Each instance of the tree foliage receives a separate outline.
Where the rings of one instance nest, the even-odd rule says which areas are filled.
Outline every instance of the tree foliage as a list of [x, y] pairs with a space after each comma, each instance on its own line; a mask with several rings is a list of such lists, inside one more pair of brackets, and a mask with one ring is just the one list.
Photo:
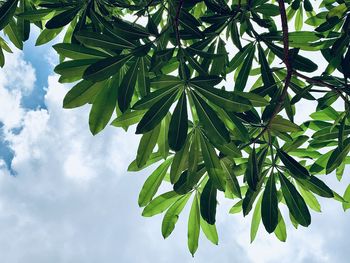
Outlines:
[[[311, 225], [310, 209], [320, 213], [319, 197], [335, 199], [343, 205], [344, 210], [349, 209], [350, 193], [349, 187], [343, 197], [329, 188], [320, 175], [334, 172], [340, 181], [346, 165], [350, 163], [350, 107], [348, 82], [350, 78], [350, 0], [325, 0], [321, 1], [299, 0], [288, 1], [276, 0], [165, 0], [8, 0], [0, 2], [0, 28], [14, 46], [21, 49], [34, 25], [40, 29], [36, 44], [42, 45], [51, 41], [59, 35], [63, 36], [62, 42], [53, 46], [61, 60], [55, 69], [61, 83], [75, 83], [63, 100], [63, 108], [74, 108], [91, 103], [89, 119], [91, 133], [95, 135], [109, 124], [127, 130], [129, 126], [136, 125], [136, 134], [142, 135], [136, 157], [129, 167], [129, 171], [138, 171], [155, 164], [155, 170], [146, 180], [140, 192], [138, 201], [145, 217], [164, 213], [161, 231], [165, 239], [171, 234], [182, 211], [188, 205], [188, 247], [192, 255], [196, 252], [201, 231], [213, 244], [218, 244], [218, 236], [215, 224], [219, 196], [232, 200], [231, 214], [241, 212], [245, 216], [253, 212], [251, 235], [252, 242], [256, 236], [261, 220], [268, 233], [274, 233], [278, 239], [285, 241], [287, 236], [283, 207], [288, 208], [290, 220], [295, 227]], [[303, 111], [304, 100], [315, 101], [315, 112], [301, 124], [294, 121], [296, 111]], [[12, 52], [5, 40], [0, 37], [0, 66], [4, 65], [3, 51]], [[325, 60], [321, 65], [311, 60], [314, 53]], [[161, 184], [167, 192], [159, 193]]]

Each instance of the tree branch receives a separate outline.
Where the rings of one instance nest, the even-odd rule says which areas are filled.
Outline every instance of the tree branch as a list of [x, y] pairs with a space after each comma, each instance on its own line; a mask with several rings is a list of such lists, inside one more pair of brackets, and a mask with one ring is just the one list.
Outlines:
[[260, 137], [264, 135], [265, 132], [269, 129], [271, 124], [273, 120], [280, 111], [283, 105], [288, 94], [288, 88], [290, 84], [292, 76], [293, 70], [290, 59], [289, 52], [289, 36], [288, 21], [285, 6], [283, 0], [278, 0], [279, 7], [282, 27], [283, 37], [283, 43], [284, 57], [283, 61], [285, 65], [287, 70], [287, 74], [284, 82], [284, 86], [281, 94], [277, 102], [276, 106], [269, 119], [266, 125], [256, 137], [252, 139], [249, 143], [242, 145], [241, 149], [246, 147], [258, 141]]
[[178, 46], [181, 47], [180, 37], [179, 30], [179, 18], [182, 6], [183, 6], [184, 2], [184, 0], [180, 0], [179, 3], [178, 8], [177, 6], [176, 14], [174, 19], [174, 23], [176, 38]]

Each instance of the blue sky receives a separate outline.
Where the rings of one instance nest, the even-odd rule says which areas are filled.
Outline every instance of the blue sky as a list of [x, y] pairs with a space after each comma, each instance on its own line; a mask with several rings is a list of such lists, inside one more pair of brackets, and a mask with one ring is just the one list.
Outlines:
[[[219, 246], [214, 246], [202, 237], [196, 257], [192, 258], [187, 250], [187, 223], [188, 207], [182, 214], [172, 236], [164, 241], [160, 231], [162, 217], [143, 218], [137, 204], [138, 193], [146, 177], [151, 170], [135, 173], [126, 172], [127, 166], [135, 157], [139, 138], [131, 130], [127, 133], [120, 129], [109, 127], [94, 138], [87, 129], [89, 105], [72, 111], [62, 109], [62, 99], [70, 86], [59, 84], [51, 68], [54, 55], [50, 44], [42, 47], [33, 47], [33, 37], [25, 46], [24, 52], [17, 51], [8, 56], [5, 68], [0, 70], [0, 120], [1, 124], [0, 165], [0, 262], [12, 263], [63, 262], [237, 262], [247, 263], [302, 262], [313, 263], [332, 262], [347, 263], [347, 249], [350, 231], [350, 214], [342, 211], [341, 205], [331, 200], [321, 199], [323, 214], [312, 213], [312, 226], [296, 230], [288, 223], [288, 238], [286, 243], [279, 242], [273, 235], [268, 236], [261, 226], [256, 241], [251, 245], [249, 241], [250, 217], [244, 219], [241, 215], [229, 215], [228, 211], [232, 205], [231, 201], [221, 198], [218, 213]], [[339, 193], [343, 193], [346, 185], [350, 183], [349, 169], [347, 167], [343, 183], [337, 182], [332, 174], [327, 180]], [[298, 120], [314, 109], [309, 105], [304, 104]]]

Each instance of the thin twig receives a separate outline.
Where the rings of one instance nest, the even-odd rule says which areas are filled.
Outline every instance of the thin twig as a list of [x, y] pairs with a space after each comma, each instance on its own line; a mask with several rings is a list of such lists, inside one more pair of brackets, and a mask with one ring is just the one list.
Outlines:
[[312, 78], [311, 78], [300, 73], [296, 71], [293, 71], [293, 74], [296, 76], [301, 78], [305, 80], [311, 84], [315, 84], [317, 85], [326, 87], [335, 92], [343, 99], [346, 104], [350, 107], [350, 103], [344, 94], [338, 89], [332, 85], [328, 83], [321, 80], [316, 79]]

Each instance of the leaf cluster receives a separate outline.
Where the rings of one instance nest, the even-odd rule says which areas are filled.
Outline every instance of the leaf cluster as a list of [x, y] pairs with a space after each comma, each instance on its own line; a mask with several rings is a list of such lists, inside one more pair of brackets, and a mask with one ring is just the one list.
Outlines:
[[[129, 166], [129, 171], [138, 171], [155, 164], [155, 170], [146, 180], [140, 192], [138, 202], [143, 209], [142, 216], [149, 217], [164, 213], [161, 230], [164, 239], [171, 234], [184, 208], [189, 205], [188, 226], [188, 248], [192, 255], [196, 252], [201, 231], [213, 244], [218, 244], [218, 236], [215, 224], [219, 196], [230, 199], [234, 204], [229, 212], [247, 215], [253, 210], [251, 240], [255, 239], [261, 220], [267, 233], [273, 233], [283, 242], [287, 238], [285, 216], [281, 212], [281, 207], [286, 206], [289, 212], [288, 216], [293, 225], [307, 227], [311, 222], [310, 209], [320, 213], [321, 207], [318, 198], [332, 198], [343, 204], [344, 211], [349, 208], [350, 196], [349, 187], [342, 197], [327, 186], [320, 175], [334, 172], [340, 181], [350, 159], [350, 90], [348, 83], [350, 76], [350, 2], [346, 0], [323, 0], [319, 6], [309, 0], [280, 1], [258, 0], [197, 0], [193, 1], [173, 0], [127, 0], [10, 0], [0, 2], [0, 29], [17, 48], [22, 48], [30, 33], [31, 25], [41, 29], [36, 44], [46, 44], [60, 34], [64, 36], [62, 42], [53, 46], [61, 59], [55, 70], [61, 83], [75, 83], [63, 100], [63, 107], [68, 109], [90, 104], [89, 126], [92, 134], [100, 133], [108, 124], [126, 129], [136, 124], [136, 134], [142, 135], [135, 160]], [[295, 123], [296, 110], [303, 111], [304, 100], [315, 102], [316, 111], [302, 123]], [[4, 65], [3, 51], [12, 52], [5, 40], [0, 37], [0, 66]], [[320, 65], [310, 58], [313, 53], [321, 55], [326, 63]], [[168, 191], [159, 194], [160, 185], [168, 186]]]

